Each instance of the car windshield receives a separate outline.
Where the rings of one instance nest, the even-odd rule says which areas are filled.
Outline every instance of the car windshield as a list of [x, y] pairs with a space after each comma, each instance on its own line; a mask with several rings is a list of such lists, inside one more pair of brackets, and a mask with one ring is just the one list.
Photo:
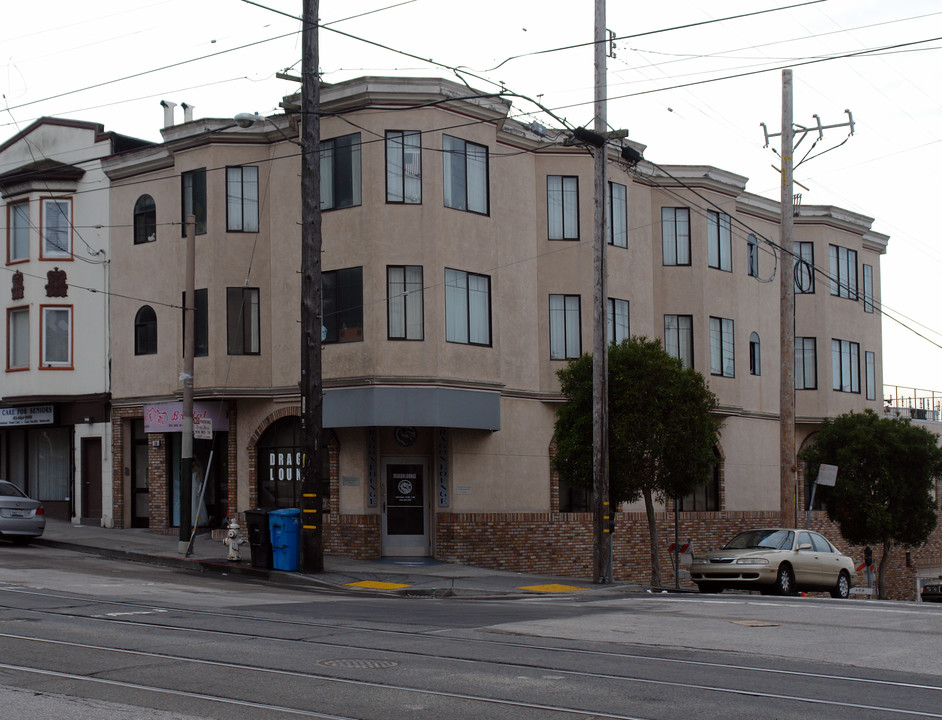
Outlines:
[[0, 497], [27, 497], [18, 487], [7, 481], [0, 481]]
[[723, 549], [750, 549], [754, 548], [777, 549], [789, 549], [793, 543], [794, 533], [786, 530], [754, 530], [741, 533], [733, 538]]

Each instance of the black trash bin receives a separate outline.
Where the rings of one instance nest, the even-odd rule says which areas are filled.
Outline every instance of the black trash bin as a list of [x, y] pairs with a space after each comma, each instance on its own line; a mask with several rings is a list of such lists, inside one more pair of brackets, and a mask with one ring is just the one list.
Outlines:
[[273, 553], [270, 535], [270, 530], [268, 514], [274, 508], [258, 508], [245, 511], [248, 538], [250, 546], [251, 561], [252, 567], [270, 570], [273, 569]]

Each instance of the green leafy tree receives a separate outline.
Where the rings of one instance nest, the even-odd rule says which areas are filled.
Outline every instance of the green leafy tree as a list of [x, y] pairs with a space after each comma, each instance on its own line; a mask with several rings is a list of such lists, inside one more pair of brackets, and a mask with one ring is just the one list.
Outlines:
[[880, 596], [886, 598], [885, 575], [888, 561], [895, 546], [916, 547], [926, 542], [937, 523], [935, 507], [930, 495], [935, 477], [942, 475], [942, 453], [935, 434], [906, 420], [880, 417], [870, 409], [863, 413], [849, 413], [825, 421], [811, 444], [800, 453], [800, 459], [806, 463], [806, 476], [815, 478], [822, 463], [838, 466], [837, 482], [826, 498], [827, 516], [838, 524], [843, 537], [855, 545], [883, 545], [878, 572]]
[[[649, 526], [652, 585], [661, 585], [658, 536], [653, 503], [686, 496], [710, 478], [715, 460], [714, 449], [718, 439], [719, 424], [713, 413], [717, 405], [716, 397], [707, 387], [701, 374], [683, 367], [681, 361], [668, 355], [657, 340], [635, 337], [609, 348], [608, 396], [610, 501], [613, 506], [643, 498]], [[593, 487], [592, 355], [585, 354], [557, 372], [562, 391], [568, 401], [557, 409], [554, 466], [562, 480], [574, 487]]]

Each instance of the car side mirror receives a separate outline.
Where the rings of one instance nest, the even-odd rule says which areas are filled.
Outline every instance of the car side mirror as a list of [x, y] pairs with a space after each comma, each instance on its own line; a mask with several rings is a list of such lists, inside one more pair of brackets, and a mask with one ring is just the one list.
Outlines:
[[812, 549], [812, 545], [810, 543], [806, 543], [798, 546], [797, 549], [799, 551], [810, 550]]

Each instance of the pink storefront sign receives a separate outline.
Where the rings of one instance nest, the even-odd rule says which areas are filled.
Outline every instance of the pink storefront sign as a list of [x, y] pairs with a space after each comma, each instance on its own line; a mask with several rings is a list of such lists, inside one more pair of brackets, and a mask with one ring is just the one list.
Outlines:
[[[151, 433], [182, 432], [183, 422], [183, 402], [168, 402], [149, 405], [144, 406], [144, 417], [145, 433]], [[217, 431], [223, 431], [228, 430], [228, 410], [227, 403], [221, 402], [194, 402], [193, 416], [196, 423], [206, 419], [212, 422], [211, 427]]]

